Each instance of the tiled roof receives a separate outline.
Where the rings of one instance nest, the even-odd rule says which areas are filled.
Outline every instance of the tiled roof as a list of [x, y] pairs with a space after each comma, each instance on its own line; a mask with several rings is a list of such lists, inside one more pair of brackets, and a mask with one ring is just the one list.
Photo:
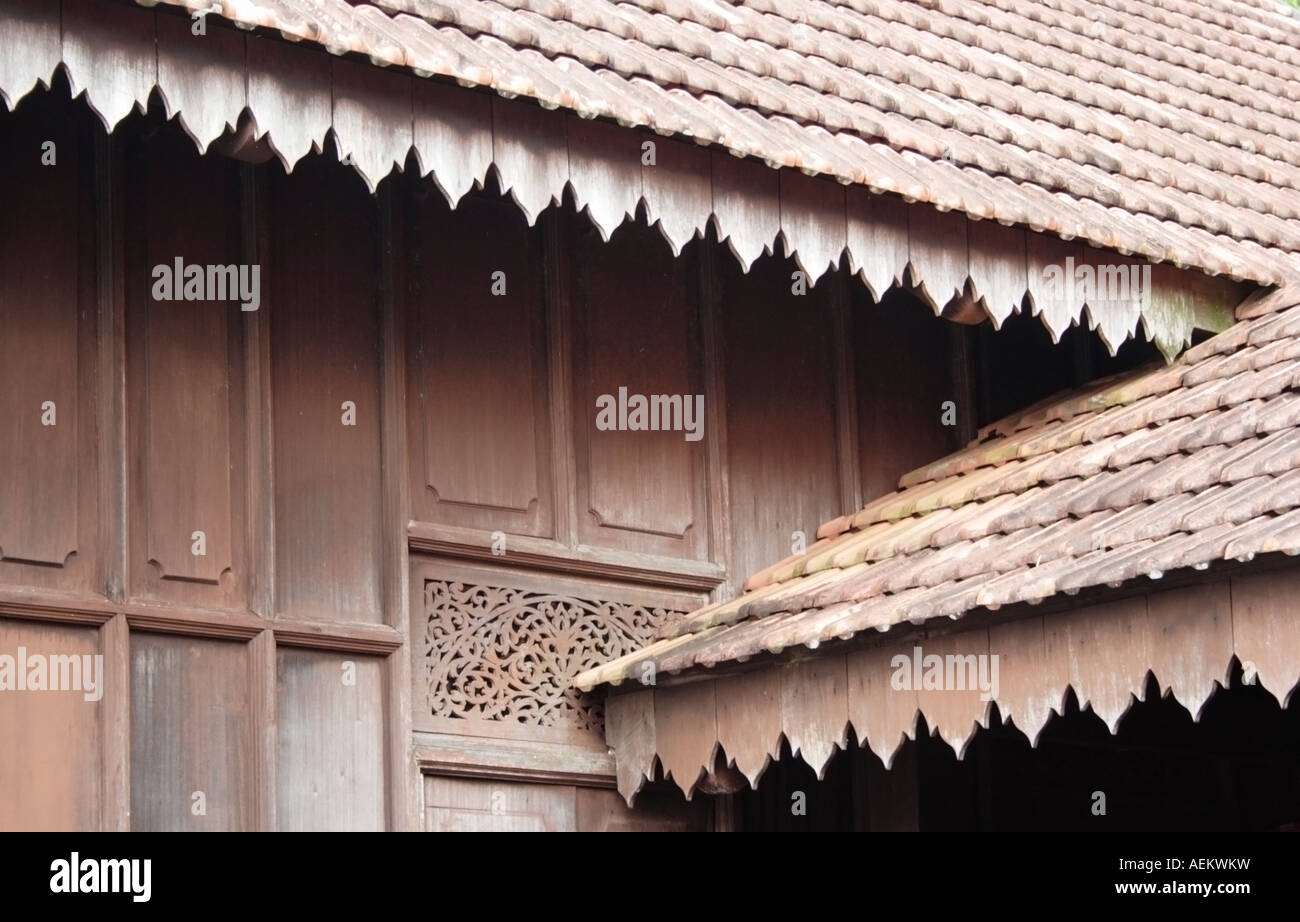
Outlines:
[[579, 688], [619, 682], [650, 660], [659, 675], [848, 638], [858, 633], [1027, 602], [1142, 578], [1157, 579], [1169, 571], [1274, 552], [1300, 553], [1300, 290], [1274, 293], [1256, 307], [1257, 315], [1190, 350], [1174, 363], [1043, 402], [990, 427], [969, 448], [904, 476], [897, 491], [820, 527], [816, 545], [751, 577], [742, 597], [711, 605], [669, 625], [653, 645], [578, 676]]
[[1295, 273], [1300, 237], [1300, 20], [1276, 0], [844, 0], [745, 0], [383, 0], [371, 5], [336, 0], [163, 0], [319, 43], [335, 53], [358, 52], [380, 65], [397, 65], [577, 112], [721, 146], [733, 152], [971, 215], [1011, 223], [1151, 259], [1274, 284]]

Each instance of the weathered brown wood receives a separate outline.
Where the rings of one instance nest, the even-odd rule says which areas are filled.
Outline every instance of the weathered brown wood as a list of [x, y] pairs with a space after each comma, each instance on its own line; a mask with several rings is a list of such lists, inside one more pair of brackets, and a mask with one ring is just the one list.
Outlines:
[[66, 0], [62, 4], [63, 59], [74, 97], [84, 92], [87, 103], [105, 127], [111, 130], [136, 108], [144, 112], [149, 95], [157, 81], [155, 11], [131, 7], [115, 11], [115, 15], [106, 16], [102, 7], [96, 0]]
[[674, 257], [679, 256], [684, 246], [698, 235], [702, 236], [713, 209], [713, 198], [710, 180], [710, 159], [708, 150], [688, 142], [664, 137], [645, 137], [655, 145], [655, 161], [653, 165], [641, 161], [641, 174], [649, 224], [654, 226], [668, 243]]
[[718, 736], [728, 759], [748, 779], [751, 786], [756, 788], [764, 771], [779, 752], [782, 727], [781, 673], [764, 671], [717, 680], [716, 687]]
[[608, 122], [569, 117], [567, 127], [570, 180], [574, 193], [576, 211], [584, 212], [604, 241], [628, 218], [635, 215], [642, 196], [641, 137], [635, 133]]
[[98, 829], [109, 832], [125, 832], [131, 829], [131, 661], [129, 625], [125, 616], [118, 615], [101, 625], [98, 634], [99, 649], [103, 654], [103, 699], [95, 706], [99, 709], [100, 759], [99, 769], [101, 816]]
[[240, 831], [253, 827], [251, 761], [253, 734], [250, 724], [248, 651], [245, 644], [140, 633], [131, 638], [131, 825], [134, 830], [173, 831]]
[[318, 151], [323, 150], [332, 119], [331, 82], [331, 57], [322, 51], [251, 35], [247, 37], [248, 81], [248, 102], [259, 132], [265, 134], [285, 170], [290, 170], [315, 147]]
[[707, 681], [690, 685], [654, 690], [654, 726], [672, 729], [661, 736], [656, 734], [655, 749], [666, 776], [670, 776], [690, 799], [700, 778], [712, 769], [718, 746], [717, 737], [715, 682]]
[[845, 187], [827, 178], [814, 178], [795, 171], [783, 170], [778, 173], [780, 180], [781, 224], [785, 250], [807, 274], [810, 286], [836, 266], [847, 244]]
[[1069, 666], [1064, 645], [1053, 635], [1049, 635], [1042, 616], [989, 627], [989, 652], [999, 657], [999, 693], [996, 699], [1002, 721], [1010, 721], [1036, 745], [1047, 722], [1054, 712], [1059, 714], [1064, 706], [1065, 690], [1069, 682]]
[[491, 99], [488, 95], [464, 92], [459, 88], [419, 79], [413, 81], [414, 148], [420, 164], [421, 175], [430, 175], [447, 202], [454, 207], [473, 187], [483, 185], [493, 154]]
[[554, 118], [542, 108], [529, 102], [507, 100], [492, 96], [493, 162], [499, 176], [501, 189], [509, 195], [523, 212], [530, 227], [535, 223], [542, 212], [559, 199], [570, 175], [563, 120]]
[[[409, 315], [412, 335], [409, 345], [412, 512], [418, 520], [506, 533], [551, 537], [555, 536], [546, 320], [542, 268], [544, 242], [540, 228], [529, 229], [515, 207], [500, 197], [479, 193], [465, 198], [453, 216], [438, 198], [430, 196], [421, 201], [411, 245], [414, 269]], [[466, 442], [477, 447], [472, 453], [464, 450]]]
[[[238, 266], [241, 261], [238, 172], [229, 162], [199, 159], [181, 137], [169, 132], [146, 142], [130, 173], [128, 194], [150, 201], [144, 220], [133, 222], [126, 242], [128, 355], [127, 360], [128, 434], [133, 460], [128, 500], [131, 522], [129, 590], [133, 596], [230, 608], [244, 607], [245, 535], [242, 345], [237, 317], [241, 312], [238, 291], [224, 300], [207, 300], [206, 284], [184, 292], [189, 270], [178, 274], [174, 266]], [[159, 266], [172, 278], [171, 301], [160, 297]], [[206, 220], [194, 221], [190, 209], [177, 210], [176, 201], [188, 201]]]
[[270, 630], [261, 632], [248, 643], [250, 745], [247, 760], [249, 765], [250, 795], [254, 828], [258, 831], [273, 831], [278, 828], [276, 813], [276, 760], [278, 751], [276, 665], [276, 646], [274, 636]]
[[780, 228], [779, 175], [756, 160], [740, 159], [718, 152], [711, 154], [713, 207], [719, 239], [724, 242], [746, 272], [765, 251], [771, 254]]
[[60, 7], [44, 0], [15, 0], [0, 10], [0, 30], [7, 38], [8, 52], [0, 58], [0, 97], [8, 110], [13, 111], [17, 101], [40, 82], [48, 87], [61, 58]]
[[[699, 440], [687, 440], [685, 402], [703, 393], [693, 267], [688, 259], [676, 261], [647, 228], [629, 225], [619, 230], [597, 257], [595, 235], [588, 234], [580, 261], [575, 297], [574, 401], [573, 416], [580, 543], [649, 553], [703, 559], [709, 557], [706, 497], [706, 460], [702, 443], [710, 433], [698, 430]], [[629, 395], [679, 395], [682, 413], [677, 430], [597, 430], [597, 398], [619, 399], [620, 387]], [[626, 285], [632, 271], [642, 282], [633, 290]]]
[[394, 169], [402, 170], [413, 142], [412, 77], [408, 74], [379, 69], [365, 63], [335, 57], [331, 62], [333, 97], [332, 125], [341, 158], [353, 166], [371, 192]]
[[909, 241], [909, 269], [912, 282], [937, 315], [949, 302], [962, 294], [970, 269], [968, 242], [968, 222], [964, 215], [951, 212], [945, 213], [928, 206], [917, 204], [908, 207]]
[[798, 755], [822, 779], [833, 754], [847, 745], [846, 729], [849, 723], [849, 695], [845, 657], [833, 655], [793, 665], [783, 672], [780, 684], [782, 725], [792, 753]]
[[891, 661], [898, 650], [888, 646], [849, 653], [846, 657], [848, 716], [859, 740], [868, 745], [887, 768], [892, 765], [895, 754], [905, 738], [914, 738], [918, 711], [917, 692], [910, 684], [897, 690], [891, 686], [891, 677], [895, 668]]
[[[1078, 242], [1067, 242], [1053, 236], [1031, 233], [1026, 236], [1027, 250], [1027, 289], [1032, 312], [1040, 318], [1050, 333], [1054, 342], [1059, 342], [1061, 336], [1080, 315], [1082, 304], [1078, 297], [1070, 297], [1070, 290], [1049, 284], [1052, 279], [1068, 277], [1067, 268], [1072, 258], [1077, 265], [1083, 249]], [[1058, 270], [1063, 275], [1057, 276], [1053, 273]]]
[[168, 115], [173, 116], [201, 150], [205, 150], [228, 129], [233, 129], [238, 123], [241, 111], [247, 106], [247, 74], [245, 68], [245, 34], [219, 24], [215, 19], [205, 23], [205, 34], [193, 35], [192, 21], [186, 17], [166, 15], [157, 18], [158, 84]]
[[[382, 622], [381, 546], [382, 516], [379, 428], [379, 325], [375, 211], [359, 182], [340, 183], [338, 168], [317, 159], [272, 187], [272, 265], [266, 272], [275, 310], [271, 318], [272, 382], [275, 423], [276, 575], [278, 610], [283, 615], [321, 621]], [[355, 425], [344, 425], [353, 407]]]
[[1249, 574], [1233, 578], [1231, 584], [1232, 620], [1234, 650], [1245, 675], [1264, 687], [1284, 706], [1290, 701], [1300, 676], [1295, 651], [1300, 650], [1300, 622], [1295, 613], [1295, 601], [1300, 580], [1295, 569], [1286, 572]]
[[995, 329], [999, 329], [1008, 316], [1021, 308], [1027, 285], [1026, 266], [1026, 233], [1023, 229], [1004, 226], [992, 221], [984, 221], [971, 225], [969, 232], [969, 272], [975, 296], [982, 301], [984, 311]]
[[872, 299], [878, 303], [889, 289], [903, 281], [909, 258], [908, 207], [902, 200], [891, 196], [875, 195], [860, 187], [846, 189], [847, 225], [847, 250], [850, 270], [868, 286]]
[[641, 690], [610, 695], [606, 703], [606, 740], [617, 761], [617, 785], [619, 792], [628, 804], [632, 804], [635, 797], [649, 778], [653, 776], [656, 756], [656, 690], [648, 687]]
[[[928, 639], [917, 644], [922, 658], [922, 686], [917, 692], [918, 707], [925, 714], [928, 727], [950, 745], [958, 757], [962, 757], [978, 726], [987, 726], [993, 693], [997, 690], [992, 687], [993, 672], [989, 654], [989, 638], [987, 630], [975, 630]], [[943, 666], [943, 682], [940, 688], [930, 688], [925, 679], [925, 658], [938, 655]], [[896, 652], [910, 654], [908, 667], [915, 681], [913, 658], [916, 654], [914, 649], [905, 648]], [[989, 679], [989, 690], [981, 689], [979, 681]], [[955, 664], [951, 671], [947, 668], [950, 661]]]
[[384, 726], [375, 705], [384, 699], [381, 659], [292, 649], [277, 650], [278, 703], [277, 710], [278, 748], [276, 762], [277, 789], [276, 808], [279, 829], [286, 831], [318, 830], [375, 831], [386, 827]]
[[578, 829], [574, 787], [566, 785], [544, 785], [431, 776], [424, 778], [425, 830], [432, 832], [570, 832]]
[[[90, 590], [98, 554], [95, 542], [96, 451], [92, 381], [94, 366], [82, 368], [83, 342], [92, 342], [95, 328], [88, 274], [93, 272], [94, 234], [77, 199], [84, 196], [92, 162], [81, 154], [79, 132], [46, 104], [8, 121], [0, 137], [0, 179], [9, 205], [0, 214], [0, 303], [5, 306], [0, 328], [0, 507], [0, 581]], [[53, 140], [61, 156], [56, 167], [41, 166], [42, 143]]]
[[1218, 687], [1226, 685], [1228, 664], [1233, 652], [1233, 623], [1230, 587], [1226, 581], [1203, 586], [1149, 594], [1145, 645], [1151, 669], [1159, 683], [1162, 693], [1171, 693], [1198, 720], [1206, 702]]
[[[87, 701], [83, 690], [41, 691], [10, 689], [0, 692], [0, 739], [7, 741], [0, 749], [0, 809], [0, 829], [8, 831], [53, 830], [94, 830], [101, 825], [104, 807], [103, 766], [99, 756], [103, 740], [103, 701]], [[91, 657], [102, 652], [96, 630], [86, 627], [0, 619], [0, 652], [16, 659], [21, 645], [32, 655]], [[69, 751], [70, 743], [82, 757]]]
[[1077, 609], [1047, 622], [1048, 634], [1064, 638], [1069, 665], [1070, 683], [1076, 693], [1080, 708], [1089, 707], [1107, 726], [1112, 733], [1116, 732], [1119, 722], [1134, 702], [1142, 700], [1150, 661], [1144, 628], [1146, 622], [1147, 600], [1144, 596]]

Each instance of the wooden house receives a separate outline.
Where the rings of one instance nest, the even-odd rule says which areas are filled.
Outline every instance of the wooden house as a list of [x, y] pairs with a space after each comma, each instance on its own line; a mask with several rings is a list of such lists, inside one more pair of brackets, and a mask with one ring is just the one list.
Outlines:
[[0, 829], [347, 830], [1280, 826], [1300, 819], [1300, 569], [1300, 70], [1300, 21], [1276, 0], [705, 2], [701, 0], [0, 0]]

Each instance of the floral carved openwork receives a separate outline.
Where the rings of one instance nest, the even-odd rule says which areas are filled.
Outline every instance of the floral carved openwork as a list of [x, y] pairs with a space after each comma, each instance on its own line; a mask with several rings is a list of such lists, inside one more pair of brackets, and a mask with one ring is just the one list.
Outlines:
[[559, 726], [601, 731], [604, 717], [599, 702], [571, 687], [571, 678], [586, 669], [641, 647], [659, 626], [679, 613], [669, 609], [441, 580], [426, 580], [424, 588], [425, 614], [424, 658], [428, 706], [433, 716], [511, 721], [537, 726]]

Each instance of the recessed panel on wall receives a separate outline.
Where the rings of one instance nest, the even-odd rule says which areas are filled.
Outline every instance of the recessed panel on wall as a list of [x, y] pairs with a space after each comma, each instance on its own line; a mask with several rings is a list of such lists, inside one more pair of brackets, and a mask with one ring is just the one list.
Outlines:
[[42, 94], [0, 121], [0, 183], [5, 191], [5, 205], [0, 211], [0, 413], [0, 583], [82, 590], [95, 586], [97, 495], [95, 405], [92, 399], [95, 332], [93, 206], [90, 159], [82, 148], [88, 135], [82, 120], [52, 109], [51, 98]]
[[694, 246], [676, 259], [657, 232], [640, 225], [623, 225], [605, 245], [591, 229], [584, 232], [576, 254], [575, 279], [574, 413], [579, 541], [585, 544], [703, 560], [709, 555], [705, 440], [711, 436], [705, 426], [703, 378], [700, 367], [697, 280]]
[[819, 524], [842, 513], [839, 484], [835, 373], [830, 339], [832, 329], [830, 277], [803, 295], [792, 294], [793, 261], [762, 257], [746, 276], [730, 257], [718, 260], [725, 347], [729, 469], [734, 562], [733, 579], [739, 584], [751, 574], [815, 542]]
[[127, 188], [133, 211], [126, 216], [126, 293], [130, 551], [129, 584], [133, 595], [207, 606], [243, 607], [246, 581], [243, 496], [247, 462], [244, 455], [240, 287], [251, 290], [257, 276], [242, 261], [239, 237], [239, 191], [236, 167], [227, 160], [199, 157], [174, 125], [130, 146]]
[[279, 828], [288, 831], [317, 830], [358, 831], [382, 830], [385, 826], [385, 790], [383, 666], [379, 658], [282, 648], [277, 653], [278, 702], [277, 811]]
[[134, 632], [131, 636], [131, 823], [134, 830], [171, 831], [239, 831], [253, 827], [251, 769], [254, 743], [249, 702], [250, 681], [248, 651], [246, 643]]
[[104, 676], [97, 629], [90, 627], [0, 619], [0, 831], [55, 830], [98, 830], [101, 814], [101, 760], [104, 683], [125, 681], [125, 676]]
[[266, 273], [270, 292], [274, 452], [277, 608], [281, 615], [320, 620], [377, 622], [382, 620], [379, 574], [381, 555], [381, 464], [379, 434], [379, 284], [374, 202], [350, 169], [315, 158], [301, 163], [291, 176], [276, 178], [271, 195], [271, 247]]
[[544, 286], [545, 254], [540, 226], [529, 229], [516, 205], [490, 192], [477, 192], [463, 199], [453, 214], [440, 196], [431, 193], [418, 202], [412, 239], [414, 283], [408, 309], [411, 493], [416, 520], [546, 537], [554, 535], [551, 471], [551, 430]]

